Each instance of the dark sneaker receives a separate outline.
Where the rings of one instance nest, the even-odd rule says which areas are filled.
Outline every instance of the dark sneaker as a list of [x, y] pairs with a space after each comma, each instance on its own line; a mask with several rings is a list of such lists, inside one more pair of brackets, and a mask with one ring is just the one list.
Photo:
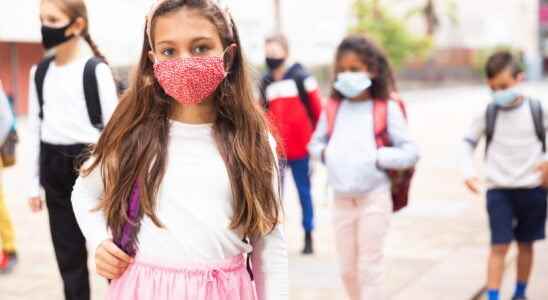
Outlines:
[[12, 272], [15, 267], [17, 263], [17, 254], [15, 253], [10, 253], [2, 252], [0, 256], [0, 274], [7, 274]]
[[305, 244], [304, 248], [302, 252], [303, 255], [310, 255], [314, 253], [313, 246], [312, 234], [309, 232], [308, 231], [305, 235], [305, 239], [304, 240]]
[[512, 300], [527, 300], [527, 298], [525, 297], [513, 297]]

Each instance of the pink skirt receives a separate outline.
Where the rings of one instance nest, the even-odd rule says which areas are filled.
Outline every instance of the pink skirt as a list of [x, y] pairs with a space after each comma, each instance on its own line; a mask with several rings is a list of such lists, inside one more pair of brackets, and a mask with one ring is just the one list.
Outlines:
[[158, 267], [137, 261], [128, 267], [126, 271], [119, 279], [112, 281], [107, 292], [107, 299], [112, 300], [231, 300], [257, 300], [256, 288], [247, 271], [244, 256], [238, 256], [217, 265], [206, 265], [175, 268]]

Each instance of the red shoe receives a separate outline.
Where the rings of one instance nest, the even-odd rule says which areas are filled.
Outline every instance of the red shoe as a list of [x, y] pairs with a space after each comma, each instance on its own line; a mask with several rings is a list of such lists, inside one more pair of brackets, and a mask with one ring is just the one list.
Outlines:
[[0, 256], [0, 274], [4, 274], [11, 273], [16, 265], [17, 263], [17, 254], [15, 253], [10, 253], [2, 252]]

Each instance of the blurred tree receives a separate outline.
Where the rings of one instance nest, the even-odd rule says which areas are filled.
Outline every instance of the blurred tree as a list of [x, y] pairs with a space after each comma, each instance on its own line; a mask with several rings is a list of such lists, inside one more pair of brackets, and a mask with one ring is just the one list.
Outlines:
[[356, 19], [356, 24], [351, 28], [351, 32], [365, 34], [376, 41], [386, 52], [393, 65], [398, 68], [407, 61], [412, 58], [416, 60], [425, 57], [431, 48], [432, 44], [432, 39], [428, 37], [424, 37], [416, 36], [407, 30], [404, 19], [400, 19], [393, 16], [388, 13], [379, 0], [356, 0], [354, 4], [354, 12]]
[[425, 16], [427, 36], [432, 36], [439, 26], [439, 19], [436, 13], [435, 4], [434, 5], [434, 0], [428, 0], [426, 5], [423, 10], [424, 18]]
[[[419, 16], [424, 19], [426, 30], [426, 34], [433, 37], [439, 28], [440, 24], [440, 19], [443, 17], [447, 17], [453, 25], [458, 24], [457, 11], [457, 3], [453, 0], [426, 0], [425, 4], [410, 10], [406, 16], [408, 18], [415, 16]], [[446, 5], [442, 9], [440, 6], [442, 2]]]
[[281, 5], [280, 0], [275, 0], [273, 1], [274, 9], [274, 17], [275, 31], [279, 33], [282, 32], [281, 10]]

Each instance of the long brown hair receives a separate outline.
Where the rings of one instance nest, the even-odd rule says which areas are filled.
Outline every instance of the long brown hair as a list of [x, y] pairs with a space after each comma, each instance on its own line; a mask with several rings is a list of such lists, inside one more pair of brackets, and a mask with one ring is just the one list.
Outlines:
[[[266, 119], [254, 98], [246, 64], [242, 52], [237, 28], [230, 19], [226, 19], [223, 11], [209, 0], [167, 0], [160, 5], [152, 16], [151, 24], [153, 29], [156, 19], [184, 8], [196, 10], [215, 25], [225, 48], [232, 44], [238, 45], [230, 60], [228, 75], [215, 93], [214, 105], [216, 114], [213, 130], [215, 142], [228, 170], [231, 185], [234, 214], [229, 227], [249, 237], [261, 236], [270, 232], [279, 221], [281, 212], [278, 194], [274, 189], [278, 173], [275, 155], [269, 142], [270, 130]], [[158, 226], [162, 226], [155, 212], [157, 196], [166, 168], [170, 123], [169, 118], [174, 108], [174, 101], [165, 94], [154, 77], [152, 63], [148, 56], [151, 46], [145, 30], [141, 57], [130, 84], [92, 153], [94, 160], [90, 167], [84, 170], [84, 176], [96, 168], [100, 168], [103, 180], [104, 192], [98, 209], [103, 211], [107, 219], [107, 224], [115, 236], [119, 236], [124, 224], [128, 222], [127, 208], [132, 188], [137, 181], [140, 188], [140, 217], [146, 215]]]
[[89, 31], [89, 20], [88, 15], [87, 8], [83, 0], [46, 0], [52, 2], [62, 10], [69, 18], [72, 22], [78, 18], [82, 18], [85, 22], [85, 27], [82, 33], [82, 37], [87, 43], [95, 56], [107, 62], [105, 57], [99, 49], [95, 42], [91, 37]]

